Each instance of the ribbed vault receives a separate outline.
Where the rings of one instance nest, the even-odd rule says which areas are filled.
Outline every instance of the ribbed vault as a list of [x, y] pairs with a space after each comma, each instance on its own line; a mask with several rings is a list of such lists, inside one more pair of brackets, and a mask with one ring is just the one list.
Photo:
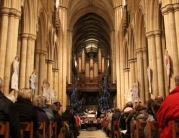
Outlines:
[[80, 18], [78, 20], [75, 24], [73, 30], [73, 47], [74, 51], [76, 54], [80, 52], [81, 50], [81, 46], [85, 45], [84, 44], [84, 41], [90, 38], [93, 38], [99, 40], [99, 44], [102, 48], [104, 53], [102, 54], [107, 55], [111, 54], [110, 53], [110, 30], [108, 25], [104, 19], [98, 15], [94, 13], [88, 13], [86, 14]]

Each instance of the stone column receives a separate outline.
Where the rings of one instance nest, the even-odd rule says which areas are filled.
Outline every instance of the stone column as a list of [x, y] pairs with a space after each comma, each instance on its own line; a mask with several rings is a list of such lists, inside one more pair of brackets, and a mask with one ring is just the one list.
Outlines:
[[67, 64], [68, 66], [67, 65], [68, 69], [67, 76], [67, 81], [68, 83], [72, 83], [72, 77], [71, 79], [72, 75], [72, 38], [73, 32], [70, 30], [68, 30], [68, 42], [67, 40], [68, 46], [68, 52], [67, 50], [68, 54], [67, 57], [68, 55], [67, 59], [68, 57], [67, 61], [68, 60]]
[[178, 62], [179, 63], [177, 43], [177, 39], [176, 26], [178, 26], [179, 25], [175, 24], [175, 20], [176, 21], [179, 19], [175, 19], [174, 9], [172, 4], [167, 4], [169, 5], [161, 5], [165, 7], [162, 7], [162, 12], [164, 16], [164, 20], [166, 35], [166, 49], [167, 49], [170, 56], [171, 62], [172, 63], [171, 70], [172, 71], [170, 76], [171, 76], [170, 81], [170, 87], [172, 90], [175, 86], [175, 82], [173, 81], [175, 76], [179, 71], [179, 66]]
[[19, 87], [20, 89], [25, 88], [26, 84], [25, 82], [27, 81], [25, 81], [26, 77], [26, 66], [27, 62], [26, 64], [27, 60], [26, 62], [27, 54], [27, 41], [29, 34], [23, 33], [21, 35], [22, 46], [21, 44], [21, 50], [20, 63], [20, 67], [19, 80], [20, 84], [19, 82]]
[[57, 100], [59, 96], [58, 93], [58, 75], [59, 69], [53, 68], [53, 86], [52, 86], [57, 92]]
[[47, 58], [46, 62], [47, 64], [47, 79], [50, 84], [50, 86], [53, 90], [53, 74], [52, 69], [53, 61], [52, 60], [48, 60]]
[[26, 58], [26, 62], [25, 60], [26, 64], [26, 68], [25, 71], [26, 69], [25, 74], [25, 87], [28, 88], [30, 87], [29, 79], [33, 70], [31, 68], [31, 53], [32, 49], [31, 40], [30, 34], [27, 40], [27, 51], [26, 55], [27, 53]]
[[158, 81], [159, 82], [158, 85], [158, 90], [159, 90], [158, 94], [162, 96], [164, 96], [165, 92], [164, 77], [164, 73], [163, 69], [164, 65], [163, 67], [164, 63], [164, 60], [162, 54], [163, 56], [162, 51], [162, 45], [161, 41], [162, 43], [161, 34], [163, 32], [159, 31], [154, 31], [155, 37], [156, 49], [157, 61], [156, 59], [157, 63], [157, 67]]
[[113, 65], [116, 64], [116, 69], [113, 70], [116, 70], [117, 92], [117, 107], [122, 108], [124, 108], [123, 107], [125, 103], [124, 96], [124, 84], [123, 86], [124, 75], [123, 68], [124, 70], [123, 59], [123, 34], [121, 22], [122, 20], [123, 7], [122, 3], [118, 3], [118, 5], [115, 5], [114, 10], [114, 15], [115, 19], [114, 20], [115, 26], [114, 31], [115, 29], [115, 45], [113, 51], [115, 48], [115, 52], [114, 50], [116, 57], [115, 62], [112, 63]]
[[[35, 95], [40, 95], [42, 90], [41, 88], [41, 86], [43, 84], [39, 85], [39, 73], [40, 73], [40, 67], [39, 67], [39, 64], [40, 64], [40, 51], [37, 51], [37, 50], [35, 51], [35, 69], [37, 73], [37, 76], [36, 76], [36, 90], [37, 92], [35, 92]], [[39, 92], [37, 93], [37, 92]]]
[[156, 55], [156, 51], [155, 38], [155, 37], [153, 33], [155, 32], [150, 32], [146, 33], [146, 34], [148, 41], [148, 51], [149, 65], [150, 69], [151, 67], [152, 73], [152, 83], [151, 81], [152, 85], [152, 93], [151, 98], [154, 98], [157, 94], [158, 96], [158, 79], [157, 75], [158, 77], [157, 70], [157, 62], [156, 58], [157, 59]]
[[8, 16], [9, 12], [9, 8], [5, 7], [1, 7], [0, 11], [1, 13], [1, 18], [0, 22], [1, 22], [0, 39], [0, 56], [1, 54], [0, 63], [1, 63], [0, 66], [0, 76], [3, 80], [4, 78], [4, 67], [5, 63], [6, 51], [7, 40], [8, 28], [9, 18]]
[[135, 82], [135, 71], [136, 73], [135, 69], [135, 65], [136, 59], [129, 59], [130, 72], [129, 73], [129, 86], [131, 87]]
[[178, 52], [179, 54], [179, 3], [176, 3], [173, 5], [174, 9], [175, 19], [176, 30], [177, 40], [177, 44]]
[[131, 86], [129, 86], [129, 73], [130, 69], [129, 68], [125, 68], [124, 70], [124, 74], [125, 78], [124, 83], [125, 88], [123, 89], [125, 89], [125, 93], [129, 90]]
[[46, 66], [45, 60], [46, 56], [45, 58], [46, 53], [41, 51], [39, 54], [40, 58], [39, 56], [39, 77], [38, 75], [39, 79], [39, 87], [38, 85], [39, 89], [39, 93], [42, 94], [42, 85], [44, 80], [47, 79], [46, 76], [46, 70], [45, 66]]
[[147, 48], [145, 47], [142, 48], [142, 52], [143, 66], [143, 71], [144, 69], [143, 74], [144, 72], [142, 80], [143, 79], [144, 80], [143, 85], [144, 83], [144, 93], [145, 101], [143, 102], [146, 102], [149, 98], [150, 97], [149, 94], [149, 85], [147, 73], [148, 63], [148, 61]]
[[62, 72], [61, 77], [60, 75], [58, 76], [63, 78], [62, 79], [62, 89], [60, 91], [62, 94], [62, 110], [64, 111], [66, 108], [66, 104], [67, 104], [66, 100], [67, 96], [66, 91], [66, 82], [67, 70], [66, 72], [67, 68], [66, 64], [67, 62], [67, 8], [63, 6], [59, 6], [59, 16], [61, 24], [61, 26], [60, 27], [62, 32], [60, 33], [60, 37], [62, 37], [61, 41], [62, 41], [61, 45], [62, 49], [62, 59], [58, 59], [61, 60], [62, 64], [62, 69], [61, 67], [62, 71], [61, 69]]
[[[5, 59], [4, 74], [4, 93], [5, 95], [9, 94], [10, 90], [9, 92], [9, 89], [11, 85], [12, 67], [11, 69], [12, 65], [11, 67], [13, 61], [15, 57], [15, 55], [13, 58], [14, 53], [13, 52], [15, 52], [16, 55], [16, 51], [14, 51], [13, 51], [13, 47], [16, 48], [17, 48], [17, 40], [15, 44], [15, 46], [13, 41], [14, 33], [13, 35], [14, 31], [16, 31], [16, 26], [14, 26], [14, 18], [15, 16], [13, 12], [14, 12], [16, 11], [12, 11], [10, 8], [9, 17], [8, 27], [7, 36], [8, 40], [7, 41], [6, 50], [5, 54], [6, 53]], [[13, 30], [14, 28], [15, 30]]]
[[110, 61], [111, 67], [111, 71], [112, 83], [116, 83], [116, 63], [115, 65], [116, 61], [116, 54], [115, 39], [115, 31], [113, 30], [111, 31], [110, 32], [111, 46], [111, 54], [112, 58], [111, 59], [113, 60]]

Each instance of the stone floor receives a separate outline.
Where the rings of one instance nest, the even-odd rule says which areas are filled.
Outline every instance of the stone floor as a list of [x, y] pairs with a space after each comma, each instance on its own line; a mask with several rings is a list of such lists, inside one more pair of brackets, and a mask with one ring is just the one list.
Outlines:
[[80, 136], [79, 134], [78, 138], [107, 138], [105, 134], [102, 130], [92, 130], [94, 131], [90, 130], [92, 131], [82, 130], [80, 132]]

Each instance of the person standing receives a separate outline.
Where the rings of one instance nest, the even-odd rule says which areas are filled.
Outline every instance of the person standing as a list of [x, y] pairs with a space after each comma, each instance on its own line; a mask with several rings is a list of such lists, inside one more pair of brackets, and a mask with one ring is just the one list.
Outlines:
[[16, 56], [13, 62], [13, 72], [11, 80], [11, 89], [13, 89], [17, 91], [19, 90], [18, 87], [18, 82], [19, 68], [19, 58], [20, 57]]
[[[18, 115], [16, 110], [15, 109], [13, 102], [6, 97], [4, 96], [3, 91], [4, 83], [2, 79], [0, 77], [0, 122], [10, 122], [10, 134], [11, 138], [20, 138], [20, 128]], [[0, 137], [1, 138], [1, 135]]]

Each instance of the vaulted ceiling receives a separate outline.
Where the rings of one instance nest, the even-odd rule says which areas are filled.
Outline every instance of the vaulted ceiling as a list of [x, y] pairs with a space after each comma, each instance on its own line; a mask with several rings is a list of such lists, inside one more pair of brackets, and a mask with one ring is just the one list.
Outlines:
[[68, 29], [73, 31], [73, 40], [72, 38], [73, 48], [74, 51], [77, 55], [80, 51], [82, 45], [83, 46], [84, 45], [84, 41], [89, 38], [94, 38], [98, 40], [101, 47], [104, 55], [110, 55], [110, 49], [111, 51], [110, 44], [111, 40], [110, 39], [110, 31], [114, 30], [114, 7], [121, 4], [120, 0], [60, 0], [60, 5], [68, 8]]

